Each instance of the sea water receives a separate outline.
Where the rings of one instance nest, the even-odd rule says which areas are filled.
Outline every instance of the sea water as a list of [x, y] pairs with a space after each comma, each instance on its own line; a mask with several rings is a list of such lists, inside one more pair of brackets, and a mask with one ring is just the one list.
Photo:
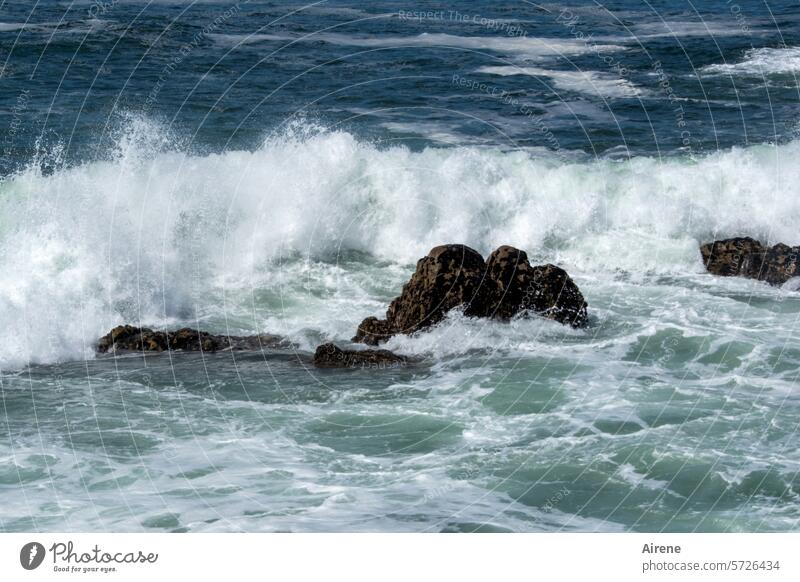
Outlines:
[[[0, 207], [0, 531], [796, 531], [800, 514], [798, 286], [711, 277], [700, 262], [700, 243], [744, 234], [771, 243], [800, 244], [800, 142], [797, 138], [800, 17], [791, 2], [617, 2], [511, 2], [395, 3], [55, 2], [0, 4], [0, 132], [3, 150]], [[430, 248], [443, 243], [464, 243], [486, 255], [504, 243], [525, 249], [534, 264], [554, 263], [568, 270], [589, 302], [590, 325], [578, 331], [538, 317], [502, 323], [471, 319], [456, 311], [428, 333], [391, 338], [386, 348], [415, 358], [409, 365], [383, 370], [317, 370], [309, 362], [315, 346], [330, 340], [346, 348], [360, 320], [383, 312]], [[165, 329], [187, 326], [234, 335], [269, 333], [287, 337], [292, 347], [254, 352], [95, 355], [96, 339], [122, 323]]]

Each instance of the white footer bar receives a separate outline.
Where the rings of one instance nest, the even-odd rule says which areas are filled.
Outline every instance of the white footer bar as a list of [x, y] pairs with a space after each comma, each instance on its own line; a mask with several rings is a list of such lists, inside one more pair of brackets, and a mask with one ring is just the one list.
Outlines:
[[87, 534], [0, 534], [0, 580], [162, 580], [215, 580], [237, 582], [248, 580], [322, 580], [330, 582], [441, 580], [473, 581], [546, 580], [554, 578], [572, 580], [702, 580], [727, 582], [734, 580], [800, 581], [800, 534], [560, 534]]

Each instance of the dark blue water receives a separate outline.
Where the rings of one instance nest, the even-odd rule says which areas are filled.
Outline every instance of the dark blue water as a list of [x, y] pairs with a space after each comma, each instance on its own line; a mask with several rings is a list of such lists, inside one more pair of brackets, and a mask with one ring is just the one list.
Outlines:
[[[800, 514], [798, 286], [711, 277], [702, 266], [697, 245], [718, 237], [747, 235], [800, 245], [800, 98], [800, 11], [793, 1], [760, 1], [352, 3], [76, 1], [0, 2], [0, 531], [796, 531]], [[502, 325], [452, 314], [428, 334], [393, 338], [387, 346], [422, 363], [391, 370], [317, 370], [308, 365], [315, 346], [329, 340], [348, 347], [358, 321], [382, 313], [430, 247], [457, 241], [486, 254], [503, 243], [525, 248], [534, 263], [554, 262], [570, 272], [589, 302], [590, 326], [578, 331], [532, 317]], [[234, 334], [275, 333], [292, 340], [295, 349], [251, 353], [95, 356], [95, 339], [121, 323], [172, 329], [185, 325]]]
[[[198, 150], [255, 148], [266, 135], [297, 116], [347, 130], [364, 139], [404, 144], [416, 149], [433, 144], [479, 144], [509, 148], [542, 147], [596, 155], [700, 153], [738, 145], [783, 142], [795, 137], [798, 95], [795, 66], [772, 67], [788, 58], [795, 65], [800, 22], [793, 2], [572, 2], [539, 4], [531, 2], [373, 2], [366, 6], [335, 2], [298, 3], [244, 2], [3, 2], [0, 8], [0, 62], [4, 65], [0, 106], [6, 139], [20, 96], [24, 96], [21, 129], [3, 143], [5, 168], [30, 158], [38, 147], [63, 143], [67, 162], [102, 156], [125, 114], [147, 114], [166, 122]], [[744, 66], [720, 73], [707, 67], [753, 61], [752, 49], [774, 49], [761, 57], [766, 68]]]

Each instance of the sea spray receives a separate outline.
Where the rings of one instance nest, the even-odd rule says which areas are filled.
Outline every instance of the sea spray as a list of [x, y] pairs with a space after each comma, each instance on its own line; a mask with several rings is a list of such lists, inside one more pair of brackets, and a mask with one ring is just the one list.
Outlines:
[[[503, 243], [526, 249], [535, 261], [559, 261], [583, 273], [634, 272], [677, 274], [702, 271], [697, 245], [714, 237], [748, 235], [768, 241], [798, 244], [800, 170], [791, 162], [799, 154], [800, 142], [736, 149], [696, 159], [642, 157], [623, 162], [602, 159], [564, 164], [546, 156], [472, 148], [428, 149], [415, 153], [403, 147], [380, 148], [345, 132], [295, 126], [266, 140], [259, 149], [199, 156], [190, 153], [159, 124], [133, 116], [121, 132], [112, 158], [43, 173], [34, 165], [0, 182], [0, 267], [6, 275], [0, 288], [0, 317], [7, 323], [0, 332], [0, 362], [5, 369], [29, 362], [49, 362], [91, 355], [94, 340], [116, 324], [197, 321], [222, 314], [240, 318], [244, 332], [253, 332], [268, 319], [280, 318], [280, 310], [252, 312], [243, 296], [264, 291], [262, 284], [284, 278], [295, 269], [286, 261], [335, 264], [344, 269], [324, 286], [334, 295], [339, 284], [361, 298], [360, 308], [381, 303], [373, 290], [355, 290], [349, 268], [340, 264], [347, 253], [360, 253], [396, 267], [391, 286], [402, 280], [402, 265], [410, 265], [432, 247], [445, 242], [464, 242], [485, 254]], [[304, 324], [331, 334], [324, 316]], [[306, 277], [323, 273], [325, 268], [309, 267]], [[318, 314], [325, 313], [325, 300], [321, 296]], [[389, 287], [378, 292], [390, 296], [396, 289]]]

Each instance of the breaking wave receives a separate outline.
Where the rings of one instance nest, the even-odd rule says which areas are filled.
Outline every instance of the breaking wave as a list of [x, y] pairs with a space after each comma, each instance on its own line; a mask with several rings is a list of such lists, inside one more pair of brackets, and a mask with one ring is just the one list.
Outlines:
[[[149, 119], [134, 119], [125, 127], [113, 157], [45, 174], [35, 164], [0, 181], [0, 296], [0, 368], [91, 356], [94, 339], [119, 322], [214, 321], [239, 328], [256, 328], [276, 321], [287, 304], [312, 303], [316, 321], [302, 320], [322, 334], [336, 334], [324, 314], [331, 296], [341, 297], [355, 312], [383, 304], [406, 277], [413, 262], [438, 243], [464, 242], [485, 254], [503, 243], [527, 249], [535, 260], [555, 261], [580, 273], [648, 272], [680, 273], [701, 271], [698, 244], [713, 237], [745, 235], [792, 244], [800, 244], [800, 169], [796, 165], [800, 144], [765, 145], [716, 153], [700, 159], [637, 158], [625, 161], [600, 159], [566, 164], [555, 156], [461, 147], [412, 151], [403, 147], [379, 148], [348, 133], [301, 125], [266, 139], [260, 149], [199, 156], [170, 146], [169, 132]], [[288, 285], [295, 295], [258, 295], [272, 285]]]

